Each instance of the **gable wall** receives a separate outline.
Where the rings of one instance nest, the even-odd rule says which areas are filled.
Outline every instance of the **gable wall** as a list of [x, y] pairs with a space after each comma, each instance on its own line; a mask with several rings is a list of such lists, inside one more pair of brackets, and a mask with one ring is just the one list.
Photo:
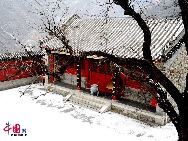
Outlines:
[[188, 73], [188, 55], [186, 55], [186, 50], [184, 46], [184, 44], [171, 59], [170, 59], [164, 64], [165, 68], [165, 72], [167, 76], [175, 85], [180, 91], [180, 92], [184, 92], [183, 91], [185, 87], [186, 74]]

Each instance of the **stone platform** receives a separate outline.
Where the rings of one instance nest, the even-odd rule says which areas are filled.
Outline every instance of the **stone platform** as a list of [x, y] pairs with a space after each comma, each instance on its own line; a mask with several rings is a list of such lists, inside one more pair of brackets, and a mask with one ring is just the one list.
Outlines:
[[60, 94], [64, 97], [64, 101], [69, 101], [75, 104], [94, 110], [98, 112], [103, 113], [108, 111], [112, 111], [129, 117], [139, 120], [146, 123], [160, 125], [165, 125], [169, 120], [168, 116], [164, 113], [160, 112], [152, 112], [138, 108], [128, 105], [117, 102], [119, 101], [115, 101], [108, 99], [107, 99], [100, 97], [94, 96], [79, 90], [76, 90], [61, 86], [55, 85], [51, 85], [47, 84], [45, 86], [48, 91], [54, 92]]

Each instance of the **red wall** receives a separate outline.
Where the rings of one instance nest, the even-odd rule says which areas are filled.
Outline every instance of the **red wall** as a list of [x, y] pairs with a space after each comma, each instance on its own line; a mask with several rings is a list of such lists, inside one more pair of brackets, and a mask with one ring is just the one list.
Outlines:
[[[33, 60], [28, 58], [24, 58], [26, 59], [18, 60], [20, 59], [5, 60], [1, 60], [0, 63], [0, 81], [5, 81], [18, 79], [30, 77], [36, 75], [35, 72], [36, 74], [35, 66], [31, 65], [33, 64]], [[39, 60], [42, 62], [40, 59]]]
[[[97, 60], [90, 59], [86, 59], [82, 61], [81, 66], [81, 77], [85, 77], [86, 79], [86, 88], [91, 88], [89, 87], [93, 84], [98, 84], [100, 93], [101, 92], [111, 94], [112, 92], [112, 90], [107, 89], [107, 85], [110, 83], [112, 83], [113, 73], [110, 69], [109, 64], [107, 63], [100, 65], [96, 64]], [[123, 74], [120, 75], [120, 76], [123, 82], [122, 83], [122, 93], [119, 95], [124, 95], [124, 88], [125, 86], [131, 88], [135, 90], [135, 89], [139, 91], [143, 91], [147, 90], [147, 88], [137, 81], [130, 78], [131, 77], [126, 76]], [[66, 69], [66, 73], [72, 74], [73, 75], [77, 75], [76, 64], [77, 63], [73, 64]], [[54, 69], [54, 59], [53, 55], [50, 55], [49, 58], [49, 63], [50, 61], [49, 67], [50, 65], [50, 70], [53, 71]], [[60, 57], [63, 58], [60, 63], [61, 64], [63, 65], [63, 61], [66, 60], [66, 57]], [[152, 102], [156, 99], [154, 97], [154, 99]], [[155, 103], [156, 105], [156, 100]], [[153, 105], [155, 104], [150, 104]]]
[[[113, 73], [108, 69], [110, 69], [109, 64], [104, 64], [100, 66], [95, 66], [95, 65], [94, 61], [87, 59], [86, 59], [82, 61], [82, 66], [84, 66], [81, 70], [81, 77], [86, 77], [87, 83], [87, 87], [91, 87], [89, 86], [93, 84], [97, 84], [99, 85], [99, 89], [101, 92], [105, 92], [107, 91], [106, 86], [111, 82], [112, 82]], [[128, 87], [141, 90], [143, 86], [138, 82], [136, 80], [132, 80], [132, 79], [124, 75], [121, 75], [122, 81], [123, 79], [123, 84], [124, 84]], [[66, 73], [73, 74], [71, 75], [76, 75], [77, 73], [76, 68], [76, 64], [73, 64], [67, 68]], [[49, 61], [50, 71], [53, 71], [54, 69], [54, 59], [53, 55], [49, 55]], [[63, 64], [62, 62], [59, 64]]]

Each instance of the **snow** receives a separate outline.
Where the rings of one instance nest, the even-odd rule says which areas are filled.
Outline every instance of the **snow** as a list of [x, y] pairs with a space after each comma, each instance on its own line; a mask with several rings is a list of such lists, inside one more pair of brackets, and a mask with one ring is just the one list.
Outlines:
[[[33, 85], [20, 87], [3, 91], [0, 91], [0, 141], [38, 141], [42, 140], [47, 141], [72, 141], [79, 140], [86, 141], [91, 141], [108, 140], [106, 141], [116, 140], [121, 141], [119, 140], [146, 141], [176, 141], [178, 138], [176, 130], [172, 123], [166, 125], [161, 127], [154, 126], [150, 126], [133, 119], [120, 115], [116, 113], [108, 112], [101, 114], [97, 112], [78, 106], [68, 102], [64, 102], [62, 96], [54, 93], [47, 93], [45, 96], [40, 94], [45, 94], [46, 92], [42, 86], [38, 84]], [[7, 121], [12, 125], [19, 123], [22, 128], [26, 128], [27, 136], [12, 136], [3, 130], [5, 128]], [[25, 95], [21, 96], [20, 91], [25, 91]]]
[[[20, 51], [24, 51], [10, 35], [12, 35], [25, 44], [31, 44], [37, 46], [36, 39], [38, 40], [42, 38], [41, 31], [38, 31], [39, 27], [41, 27], [41, 20], [43, 17], [36, 14], [39, 9], [43, 9], [49, 12], [49, 8], [53, 6], [53, 2], [58, 0], [36, 0], [43, 6], [39, 6], [35, 0], [0, 0], [0, 40], [1, 38], [0, 45], [0, 49], [1, 49], [0, 53]], [[73, 14], [77, 14], [82, 17], [92, 17], [96, 18], [105, 16], [107, 7], [110, 7], [108, 13], [109, 17], [124, 17], [124, 10], [119, 6], [114, 4], [110, 5], [105, 3], [110, 0], [71, 0], [73, 1], [67, 0], [59, 0], [61, 8], [60, 8], [56, 18], [60, 20], [62, 16], [62, 13], [66, 13], [64, 9], [67, 9], [67, 14], [62, 17], [66, 18]], [[139, 1], [141, 0], [134, 0], [134, 8], [139, 12], [141, 9], [143, 13], [144, 12], [143, 17], [145, 17], [144, 15], [154, 17], [177, 17], [180, 11], [179, 6], [173, 6], [174, 1], [168, 0], [155, 0], [151, 1], [145, 0]], [[49, 7], [48, 4], [50, 3], [52, 4]]]

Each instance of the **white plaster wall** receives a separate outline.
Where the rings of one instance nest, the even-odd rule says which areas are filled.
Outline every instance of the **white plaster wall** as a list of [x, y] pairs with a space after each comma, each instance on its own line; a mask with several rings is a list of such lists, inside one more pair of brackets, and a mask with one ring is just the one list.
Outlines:
[[164, 64], [166, 76], [171, 80], [180, 91], [180, 92], [184, 92], [183, 91], [185, 87], [186, 79], [186, 75], [188, 72], [188, 55], [186, 55], [186, 50], [184, 46], [182, 46], [175, 55]]
[[[68, 73], [64, 73], [64, 75], [62, 77], [62, 82], [69, 84], [76, 85], [77, 85], [77, 77], [78, 76], [74, 75]], [[81, 87], [86, 88], [86, 78], [85, 77], [81, 77]]]
[[31, 77], [19, 79], [13, 80], [8, 81], [0, 82], [0, 91], [3, 90], [14, 88], [21, 86], [27, 85], [33, 83], [37, 81], [34, 81], [38, 78], [35, 76], [36, 77]]

